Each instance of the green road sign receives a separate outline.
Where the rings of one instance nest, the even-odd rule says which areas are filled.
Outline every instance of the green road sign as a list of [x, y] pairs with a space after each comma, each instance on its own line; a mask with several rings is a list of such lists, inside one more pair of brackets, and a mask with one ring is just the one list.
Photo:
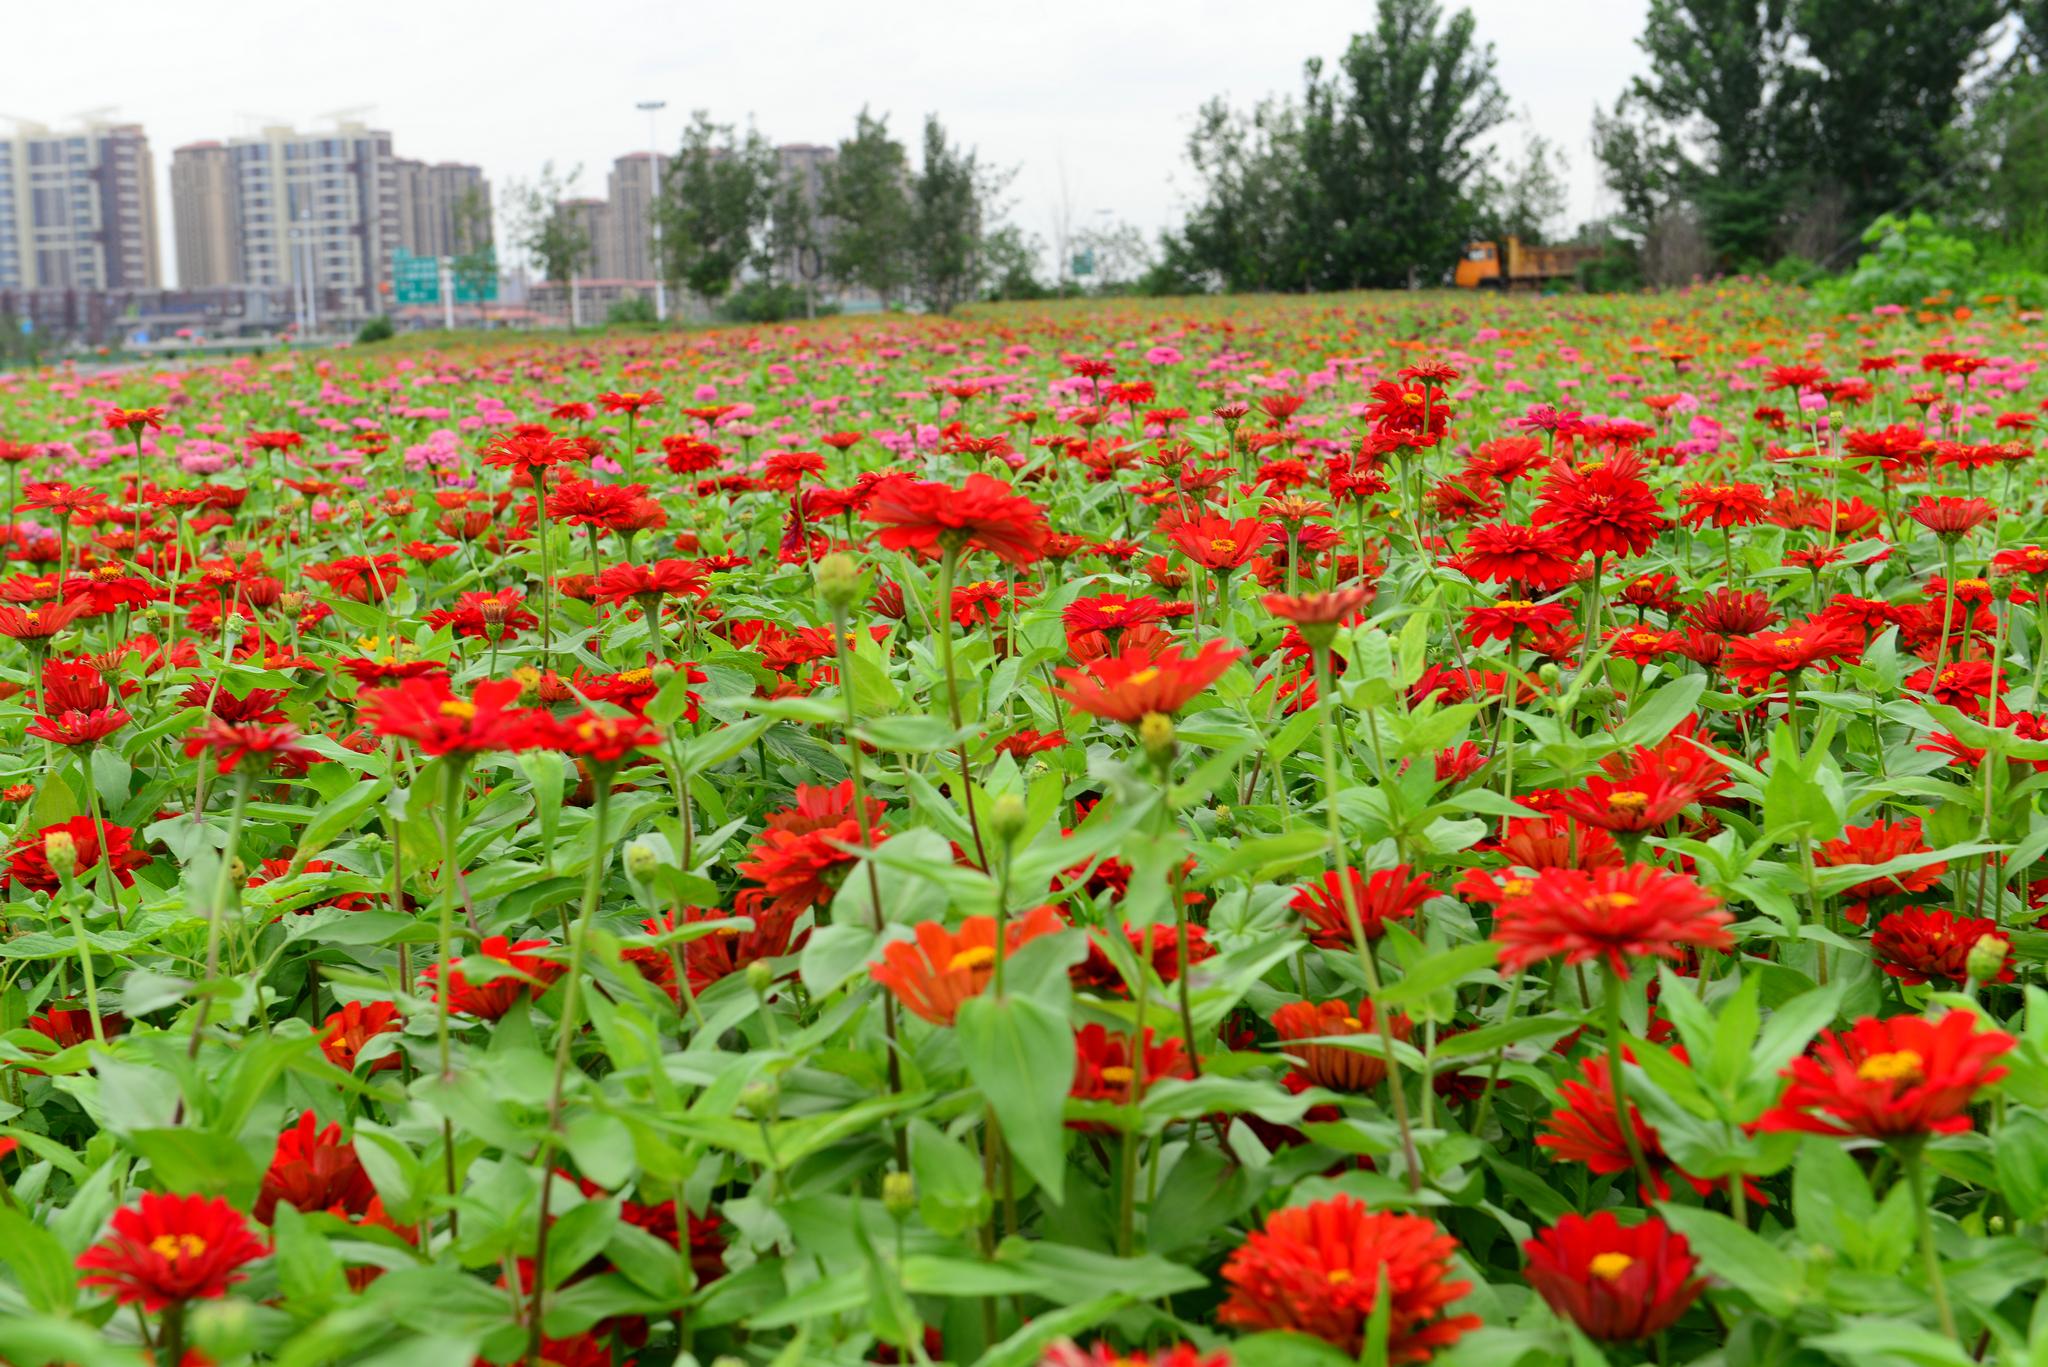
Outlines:
[[440, 302], [440, 266], [438, 260], [432, 257], [415, 255], [401, 248], [394, 251], [392, 275], [393, 302], [398, 305], [426, 305]]
[[462, 303], [496, 302], [498, 296], [498, 271], [494, 247], [487, 246], [478, 254], [453, 258], [452, 268], [455, 302]]

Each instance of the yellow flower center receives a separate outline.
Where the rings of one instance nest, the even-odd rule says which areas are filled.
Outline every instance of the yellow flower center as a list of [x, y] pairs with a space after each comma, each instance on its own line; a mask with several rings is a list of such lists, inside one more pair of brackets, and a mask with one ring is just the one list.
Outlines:
[[1234, 553], [1237, 549], [1237, 542], [1230, 538], [1216, 538], [1211, 540], [1210, 547], [1214, 551], [1225, 554]]
[[948, 971], [973, 970], [993, 963], [995, 953], [992, 946], [977, 946], [962, 950], [952, 956], [947, 965]]
[[1522, 897], [1528, 895], [1533, 889], [1535, 885], [1533, 880], [1524, 878], [1511, 878], [1503, 881], [1501, 885], [1503, 894], [1508, 897]]
[[1126, 610], [1125, 605], [1112, 603], [1099, 605], [1098, 611], [1105, 615], [1114, 615], [1119, 614]]
[[1128, 678], [1128, 682], [1134, 684], [1146, 684], [1159, 676], [1161, 672], [1156, 666], [1149, 666], [1135, 672]]
[[652, 669], [642, 667], [623, 671], [618, 676], [619, 682], [636, 685], [646, 684], [652, 681]]
[[1923, 1060], [1920, 1054], [1912, 1050], [1899, 1050], [1869, 1055], [1858, 1065], [1857, 1076], [1862, 1081], [1918, 1081], [1923, 1075]]
[[196, 1258], [206, 1253], [208, 1245], [205, 1240], [197, 1235], [189, 1233], [159, 1235], [150, 1241], [149, 1247], [151, 1251], [168, 1260], [176, 1260], [180, 1258]]
[[1326, 1282], [1331, 1285], [1343, 1285], [1350, 1282], [1355, 1278], [1353, 1272], [1347, 1268], [1333, 1268], [1326, 1273]]
[[1116, 1085], [1125, 1085], [1131, 1082], [1135, 1076], [1134, 1070], [1129, 1067], [1118, 1065], [1111, 1065], [1101, 1069], [1099, 1075], [1104, 1082]]
[[1347, 1015], [1338, 1022], [1345, 1030], [1359, 1030], [1363, 1028], [1362, 1020]]
[[440, 704], [439, 711], [443, 717], [460, 720], [474, 719], [477, 710], [474, 703], [457, 699], [450, 699]]
[[1635, 1260], [1630, 1255], [1619, 1252], [1606, 1252], [1594, 1256], [1588, 1263], [1588, 1270], [1595, 1276], [1607, 1281], [1616, 1280], [1625, 1273]]
[[1648, 794], [1634, 790], [1621, 790], [1610, 793], [1607, 802], [1611, 811], [1632, 812], [1641, 812], [1648, 804]]

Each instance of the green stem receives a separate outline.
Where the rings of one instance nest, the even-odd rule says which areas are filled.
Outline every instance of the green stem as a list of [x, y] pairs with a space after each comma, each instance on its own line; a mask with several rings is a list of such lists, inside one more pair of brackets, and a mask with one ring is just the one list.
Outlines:
[[1646, 1195], [1642, 1199], [1653, 1199], [1656, 1192], [1655, 1182], [1637, 1135], [1626, 1092], [1621, 1041], [1622, 1031], [1622, 995], [1621, 978], [1610, 964], [1603, 961], [1606, 1048], [1612, 1098], [1618, 1124], [1639, 1180]]
[[1329, 643], [1310, 643], [1316, 672], [1324, 777], [1324, 799], [1331, 859], [1358, 961], [1363, 972], [1384, 1059], [1391, 1103], [1401, 1143], [1409, 1192], [1421, 1192], [1422, 1171], [1409, 1115], [1388, 1012], [1379, 1002], [1381, 984], [1352, 886], [1337, 800], [1340, 791], [1335, 748], [1334, 685], [1329, 662]]
[[1935, 1303], [1942, 1329], [1947, 1336], [1960, 1342], [1936, 1247], [1930, 1192], [1921, 1151], [1916, 1145], [1902, 1154], [1902, 1161], [1911, 1190], [1918, 1226], [1919, 1241], [1926, 1279]]

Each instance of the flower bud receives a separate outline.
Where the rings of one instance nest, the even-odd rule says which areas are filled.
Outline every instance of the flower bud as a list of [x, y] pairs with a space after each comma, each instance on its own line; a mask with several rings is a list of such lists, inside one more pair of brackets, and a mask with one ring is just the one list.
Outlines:
[[50, 832], [43, 837], [43, 852], [46, 860], [59, 879], [68, 881], [76, 871], [78, 862], [78, 851], [75, 839], [68, 831], [59, 830]]
[[772, 968], [763, 960], [757, 959], [747, 965], [745, 977], [749, 987], [757, 996], [765, 995], [773, 983], [774, 975]]
[[486, 630], [495, 637], [503, 631], [507, 614], [504, 602], [496, 597], [490, 597], [482, 600], [478, 605], [481, 620]]
[[990, 820], [991, 830], [998, 839], [1006, 845], [1013, 843], [1023, 832], [1028, 816], [1026, 805], [1023, 799], [1014, 794], [1004, 794], [996, 798], [991, 811]]
[[1157, 763], [1163, 764], [1171, 760], [1176, 750], [1175, 728], [1171, 717], [1161, 713], [1148, 713], [1141, 719], [1138, 729], [1138, 735], [1147, 755]]
[[279, 599], [280, 606], [287, 614], [295, 616], [301, 614], [311, 600], [305, 592], [293, 590], [284, 592]]
[[652, 877], [661, 862], [657, 851], [644, 841], [636, 841], [627, 845], [624, 852], [624, 864], [629, 877], [643, 881]]
[[892, 1217], [898, 1220], [906, 1219], [915, 1210], [917, 1201], [915, 1178], [908, 1172], [896, 1171], [885, 1174], [882, 1184], [882, 1200], [885, 1208]]
[[815, 577], [820, 596], [836, 611], [842, 610], [854, 601], [859, 592], [862, 575], [858, 562], [850, 555], [843, 552], [835, 552], [825, 556], [816, 564]]
[[778, 1088], [772, 1080], [758, 1080], [742, 1088], [738, 1098], [740, 1105], [752, 1116], [758, 1119], [773, 1115], [778, 1096]]
[[1965, 972], [1968, 980], [1982, 982], [1996, 980], [2003, 969], [2011, 946], [2009, 941], [1997, 933], [1986, 933], [1978, 938], [1971, 947], [1965, 960]]

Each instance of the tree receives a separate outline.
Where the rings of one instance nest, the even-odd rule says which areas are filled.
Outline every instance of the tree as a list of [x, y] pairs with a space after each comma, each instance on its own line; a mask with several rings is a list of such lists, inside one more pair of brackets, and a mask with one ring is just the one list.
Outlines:
[[506, 191], [508, 215], [513, 225], [513, 242], [535, 262], [544, 280], [565, 285], [595, 256], [592, 241], [565, 202], [581, 172], [579, 167], [560, 177], [551, 162], [545, 163], [536, 182], [511, 182]]
[[974, 296], [986, 270], [980, 252], [983, 235], [997, 209], [995, 201], [1010, 177], [979, 161], [975, 152], [950, 143], [936, 114], [926, 116], [920, 169], [911, 186], [907, 242], [912, 292], [927, 310], [944, 314]]
[[1043, 246], [1041, 240], [1014, 225], [1007, 224], [986, 235], [981, 251], [988, 298], [1006, 300], [1029, 300], [1047, 297], [1051, 292], [1038, 277], [1038, 266]]
[[765, 265], [764, 239], [781, 177], [775, 151], [766, 138], [750, 126], [742, 136], [729, 125], [714, 124], [705, 111], [697, 111], [667, 172], [653, 212], [661, 218], [664, 279], [679, 282], [708, 302], [722, 298], [746, 269]]
[[1537, 244], [1546, 241], [1569, 207], [1565, 178], [1567, 163], [1561, 151], [1545, 137], [1533, 133], [1525, 141], [1522, 157], [1498, 180], [1489, 175], [1480, 189], [1490, 233], [1496, 240], [1514, 236], [1526, 243]]
[[452, 259], [450, 268], [454, 283], [459, 289], [480, 301], [490, 298], [498, 274], [489, 200], [480, 187], [472, 186], [457, 199], [452, 208], [454, 247], [457, 253]]
[[1649, 73], [1633, 82], [1631, 93], [1642, 109], [1673, 131], [1659, 146], [1673, 161], [1664, 171], [1700, 208], [1710, 242], [1725, 257], [1735, 262], [1772, 256], [1799, 144], [1798, 94], [1790, 57], [1794, 39], [1790, 0], [1652, 0], [1640, 46], [1649, 59]]
[[1663, 210], [1671, 202], [1675, 189], [1671, 168], [1678, 163], [1677, 149], [1636, 97], [1625, 94], [1609, 112], [1594, 107], [1592, 143], [1604, 186], [1620, 200], [1617, 226], [1638, 240], [1647, 235]]
[[1289, 98], [1268, 98], [1245, 113], [1234, 111], [1218, 98], [1200, 108], [1186, 148], [1191, 165], [1204, 182], [1203, 199], [1194, 206], [1178, 238], [1188, 267], [1215, 275], [1222, 287], [1233, 291], [1302, 289], [1310, 287], [1292, 246], [1300, 233], [1291, 213], [1295, 196], [1308, 194], [1302, 157], [1299, 109]]
[[877, 118], [864, 109], [858, 114], [853, 137], [840, 142], [836, 159], [825, 174], [820, 209], [830, 226], [823, 245], [826, 272], [842, 286], [870, 291], [891, 308], [908, 280], [907, 249], [910, 229], [909, 172], [906, 149], [888, 133], [886, 116]]
[[1081, 229], [1073, 238], [1074, 251], [1091, 256], [1094, 273], [1085, 283], [1092, 285], [1096, 292], [1118, 293], [1130, 290], [1154, 265], [1152, 248], [1141, 230], [1130, 224], [1119, 222]]
[[1812, 149], [1806, 159], [1824, 184], [1841, 192], [1857, 224], [1916, 198], [1944, 171], [1941, 154], [1944, 137], [1962, 110], [1965, 81], [1984, 58], [1988, 37], [2003, 17], [2005, 0], [1798, 0], [1794, 19], [1805, 57], [1792, 80]]
[[1355, 36], [1327, 76], [1319, 59], [1307, 63], [1301, 100], [1266, 100], [1243, 115], [1214, 100], [1200, 111], [1188, 151], [1205, 190], [1182, 235], [1190, 258], [1234, 288], [1332, 289], [1400, 285], [1417, 275], [1441, 277], [1480, 220], [1491, 151], [1488, 135], [1508, 118], [1492, 48], [1478, 41], [1472, 13], [1463, 9], [1447, 18], [1435, 0], [1378, 0], [1373, 29]]

